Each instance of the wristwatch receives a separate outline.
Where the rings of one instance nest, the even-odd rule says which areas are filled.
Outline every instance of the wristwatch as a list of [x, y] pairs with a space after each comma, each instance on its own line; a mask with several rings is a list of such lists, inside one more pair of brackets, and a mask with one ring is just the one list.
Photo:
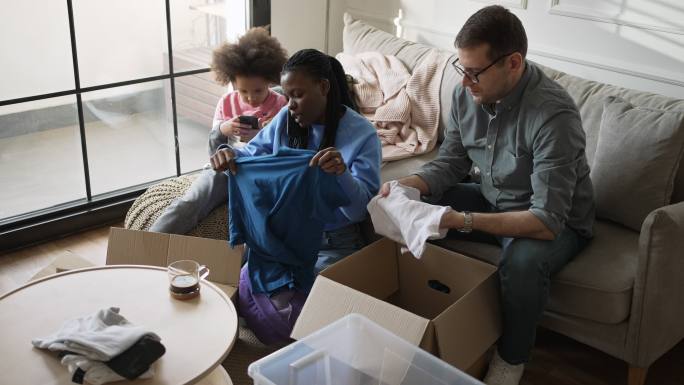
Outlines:
[[464, 224], [462, 228], [458, 229], [458, 232], [465, 233], [472, 233], [473, 216], [471, 212], [467, 211], [463, 211], [464, 220]]

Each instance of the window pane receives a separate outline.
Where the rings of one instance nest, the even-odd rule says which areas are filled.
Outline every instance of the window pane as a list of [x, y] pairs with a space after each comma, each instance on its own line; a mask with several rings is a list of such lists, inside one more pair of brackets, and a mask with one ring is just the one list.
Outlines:
[[175, 82], [177, 115], [178, 119], [181, 166], [182, 174], [201, 168], [208, 160], [208, 136], [211, 129], [215, 108], [222, 95], [227, 92], [227, 88], [221, 86], [213, 80], [213, 73], [205, 73], [196, 75], [176, 77]]
[[92, 92], [84, 94], [84, 116], [89, 120], [86, 124], [86, 134], [92, 194], [96, 195], [176, 175], [173, 136], [173, 124], [167, 111], [167, 104], [164, 89], [167, 80], [146, 83]]
[[189, 0], [177, 0], [171, 2], [171, 12], [174, 60], [174, 71], [177, 72], [210, 67], [212, 49], [226, 41], [226, 17], [228, 6], [226, 2], [220, 1], [213, 3], [207, 0], [207, 3]]
[[164, 59], [167, 46], [165, 4], [164, 0], [75, 0], [73, 4], [81, 86], [86, 87], [159, 75], [165, 73]]
[[0, 219], [22, 214], [86, 197], [80, 137], [74, 96], [70, 96], [0, 107], [0, 187]]
[[73, 70], [67, 8], [65, 1], [38, 0], [5, 0], [2, 6], [2, 23], [0, 23], [0, 90], [0, 100], [5, 100], [65, 90], [74, 88]]

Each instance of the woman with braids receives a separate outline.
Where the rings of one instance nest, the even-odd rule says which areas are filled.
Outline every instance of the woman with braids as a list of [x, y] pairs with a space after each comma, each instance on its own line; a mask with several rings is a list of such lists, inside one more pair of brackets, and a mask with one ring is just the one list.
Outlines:
[[[366, 205], [379, 189], [380, 179], [381, 144], [371, 123], [355, 111], [355, 105], [350, 96], [343, 68], [336, 59], [314, 49], [305, 49], [294, 54], [284, 66], [281, 75], [281, 85], [290, 102], [245, 147], [223, 146], [211, 157], [212, 168], [232, 173], [229, 183], [231, 222], [231, 243], [247, 241], [247, 262], [241, 274], [239, 294], [239, 311], [262, 342], [272, 344], [286, 341], [313, 282], [316, 273], [362, 247], [364, 243], [358, 224], [366, 217]], [[273, 171], [292, 159], [307, 155], [303, 168], [319, 174], [298, 176], [296, 182], [284, 184], [297, 191], [298, 196], [280, 210], [281, 214], [296, 205], [312, 206], [318, 217], [327, 218], [318, 232], [312, 258], [300, 251], [288, 256], [289, 251], [306, 249], [306, 237], [315, 221], [302, 210], [290, 216], [270, 218], [266, 229], [282, 224], [287, 228], [272, 231], [279, 234], [279, 241], [270, 242], [271, 235], [253, 234], [245, 239], [233, 239], [235, 232], [241, 233], [239, 224], [233, 222], [237, 213], [262, 205], [263, 195], [272, 195], [278, 192], [262, 190], [278, 188], [282, 181], [282, 175], [251, 179], [246, 174]], [[236, 193], [242, 177], [245, 186], [259, 186], [254, 194], [239, 202]], [[273, 252], [274, 244], [281, 245], [280, 239], [284, 245]], [[248, 221], [251, 226], [259, 218]], [[279, 197], [278, 202], [288, 199]]]
[[[276, 38], [270, 36], [265, 28], [251, 28], [234, 43], [224, 43], [213, 52], [212, 68], [218, 82], [224, 85], [232, 84], [234, 90], [226, 94], [218, 101], [209, 138], [209, 156], [213, 155], [221, 144], [247, 142], [253, 138], [262, 126], [266, 125], [287, 103], [286, 98], [270, 89], [271, 85], [279, 83], [280, 72], [287, 59], [287, 54]], [[225, 174], [209, 169], [205, 169], [183, 196], [173, 202], [150, 227], [150, 231], [177, 234], [185, 234], [191, 230], [215, 208], [225, 202], [227, 181]], [[252, 116], [257, 118], [257, 125], [256, 129], [240, 121], [240, 116]]]

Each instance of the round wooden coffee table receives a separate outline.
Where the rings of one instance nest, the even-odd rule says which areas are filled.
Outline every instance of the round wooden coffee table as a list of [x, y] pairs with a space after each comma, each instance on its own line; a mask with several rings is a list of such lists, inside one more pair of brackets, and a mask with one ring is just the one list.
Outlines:
[[133, 324], [145, 326], [160, 336], [166, 352], [153, 366], [155, 373], [154, 378], [119, 383], [154, 385], [161, 384], [191, 384], [210, 376], [230, 352], [236, 337], [238, 323], [236, 311], [230, 300], [219, 288], [203, 280], [200, 297], [182, 302], [169, 296], [167, 272], [164, 268], [148, 266], [117, 265], [75, 270], [47, 277], [27, 284], [0, 297], [0, 374], [1, 382], [14, 385], [53, 384], [72, 384], [68, 371], [60, 362], [55, 353], [32, 347], [32, 338], [47, 336], [58, 330], [64, 321], [92, 314], [101, 308], [120, 307], [120, 313]]

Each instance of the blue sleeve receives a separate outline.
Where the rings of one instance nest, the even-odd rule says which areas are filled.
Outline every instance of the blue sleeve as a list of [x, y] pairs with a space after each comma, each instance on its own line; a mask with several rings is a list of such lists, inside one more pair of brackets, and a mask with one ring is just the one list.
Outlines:
[[339, 149], [345, 159], [347, 170], [336, 178], [351, 203], [340, 208], [338, 212], [346, 218], [351, 224], [362, 221], [367, 213], [366, 205], [379, 190], [380, 184], [381, 144], [373, 126], [366, 119], [365, 123], [371, 128], [360, 132], [349, 143], [341, 145]]

